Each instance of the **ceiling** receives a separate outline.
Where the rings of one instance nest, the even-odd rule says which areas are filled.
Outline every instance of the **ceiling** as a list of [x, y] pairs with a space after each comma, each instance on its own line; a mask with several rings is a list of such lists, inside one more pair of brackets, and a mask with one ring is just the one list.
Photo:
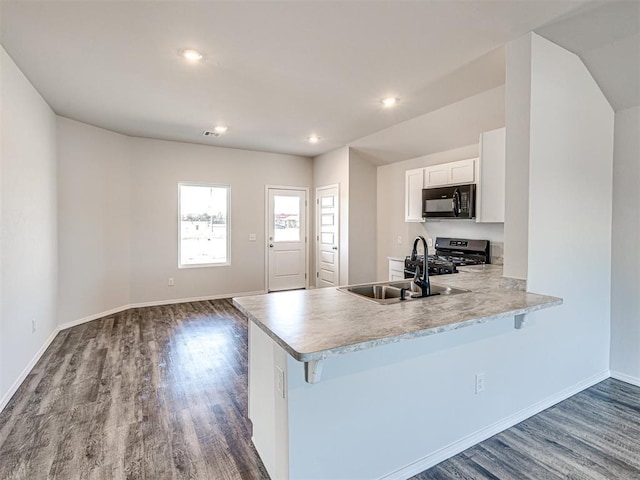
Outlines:
[[[366, 1], [234, 1], [1, 1], [0, 43], [57, 114], [128, 135], [264, 151], [314, 156], [348, 144], [360, 149], [380, 164], [409, 158], [473, 138], [488, 125], [503, 122], [504, 100], [486, 103], [504, 82], [504, 44], [532, 30], [578, 53], [595, 67], [603, 70], [613, 106], [637, 106], [638, 65], [620, 77], [620, 64], [630, 63], [638, 42], [637, 2], [537, 1]], [[461, 118], [470, 115], [464, 135], [428, 135], [414, 135], [444, 119]], [[182, 48], [196, 48], [206, 56], [199, 64], [188, 63], [177, 54]], [[220, 124], [229, 125], [228, 132], [218, 137], [203, 137], [202, 132]], [[401, 100], [395, 108], [384, 109], [379, 100], [391, 94]], [[314, 146], [306, 140], [311, 133], [322, 137]]]

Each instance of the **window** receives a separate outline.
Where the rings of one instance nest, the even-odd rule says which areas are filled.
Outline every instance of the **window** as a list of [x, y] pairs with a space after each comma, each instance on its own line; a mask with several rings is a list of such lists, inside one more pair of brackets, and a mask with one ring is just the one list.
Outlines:
[[209, 184], [194, 184], [180, 183], [179, 191], [179, 267], [225, 265], [229, 265], [229, 186]]

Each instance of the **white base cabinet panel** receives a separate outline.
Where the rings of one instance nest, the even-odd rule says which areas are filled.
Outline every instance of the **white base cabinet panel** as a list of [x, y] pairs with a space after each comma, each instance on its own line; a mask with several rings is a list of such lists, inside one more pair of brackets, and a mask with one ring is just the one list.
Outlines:
[[389, 258], [389, 280], [392, 281], [404, 280], [404, 261], [392, 258]]

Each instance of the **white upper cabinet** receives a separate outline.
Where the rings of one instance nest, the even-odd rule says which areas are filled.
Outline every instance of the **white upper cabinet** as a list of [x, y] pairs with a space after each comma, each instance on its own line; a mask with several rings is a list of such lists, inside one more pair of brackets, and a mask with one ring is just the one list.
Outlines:
[[426, 167], [424, 170], [424, 188], [461, 184], [475, 183], [476, 159], [473, 158], [464, 160]]
[[420, 168], [405, 171], [405, 222], [421, 222], [425, 220], [422, 217], [422, 191], [424, 184], [424, 168]]
[[447, 164], [443, 164], [424, 168], [424, 184], [425, 188], [431, 187], [444, 186], [449, 183], [448, 178], [449, 178]]
[[505, 208], [505, 127], [480, 134], [480, 156], [478, 169], [478, 182], [476, 192], [476, 221], [482, 223], [503, 223]]

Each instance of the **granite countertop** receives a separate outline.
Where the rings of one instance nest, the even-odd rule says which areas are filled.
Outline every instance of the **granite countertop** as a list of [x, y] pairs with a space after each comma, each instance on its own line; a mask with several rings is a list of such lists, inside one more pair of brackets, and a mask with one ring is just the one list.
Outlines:
[[234, 304], [296, 360], [303, 362], [311, 362], [342, 354], [426, 335], [435, 334], [501, 318], [512, 317], [563, 304], [560, 298], [525, 292], [521, 281], [511, 281], [502, 277], [502, 266], [494, 265], [460, 267], [458, 274], [431, 277], [431, 283], [469, 290], [468, 293], [450, 296], [439, 296], [385, 305], [359, 298], [334, 288], [289, 291], [233, 298]]

